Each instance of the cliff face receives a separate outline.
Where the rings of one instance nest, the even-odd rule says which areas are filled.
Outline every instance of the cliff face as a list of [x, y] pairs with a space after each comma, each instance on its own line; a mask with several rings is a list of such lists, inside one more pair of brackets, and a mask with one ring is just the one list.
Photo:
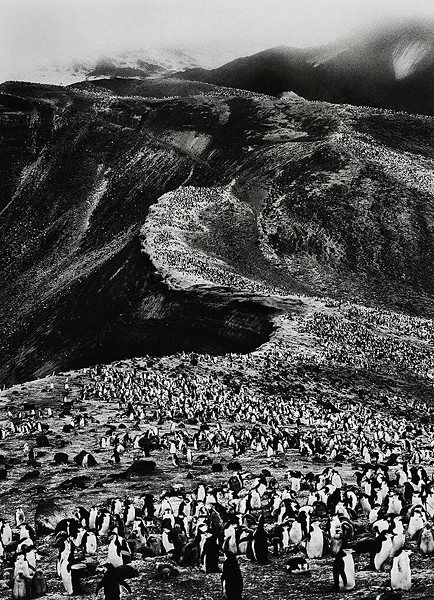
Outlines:
[[[0, 282], [0, 382], [10, 384], [61, 369], [147, 354], [163, 354], [185, 349], [205, 352], [248, 351], [265, 341], [272, 330], [271, 318], [279, 311], [302, 311], [301, 302], [265, 300], [255, 287], [233, 293], [220, 278], [176, 291], [167, 286], [145, 252], [141, 233], [152, 206], [169, 191], [200, 190], [202, 207], [182, 235], [183, 242], [207, 262], [277, 293], [346, 294], [374, 302], [380, 299], [390, 306], [407, 305], [426, 312], [433, 292], [432, 135], [434, 127], [430, 119], [306, 102], [284, 102], [221, 89], [209, 95], [162, 100], [116, 96], [112, 93], [15, 83], [0, 85], [0, 157], [4, 169], [0, 189]], [[229, 200], [206, 190], [226, 188], [232, 182], [232, 195]], [[181, 195], [175, 206], [181, 215], [187, 209]]]
[[[162, 353], [185, 349], [214, 352], [251, 349], [266, 339], [272, 328], [268, 316], [272, 311], [218, 292], [179, 295], [171, 292], [152, 275], [155, 269], [141, 249], [139, 233], [150, 207], [164, 192], [179, 187], [187, 178], [202, 185], [232, 176], [240, 150], [234, 145], [228, 158], [224, 144], [214, 148], [217, 164], [219, 154], [226, 167], [220, 171], [200, 157], [210, 143], [209, 123], [218, 125], [219, 116], [208, 102], [186, 104], [183, 124], [183, 102], [161, 103], [113, 99], [51, 87], [20, 84], [2, 85], [1, 107], [2, 155], [4, 168], [0, 202], [1, 211], [0, 234], [4, 247], [0, 258], [1, 354], [0, 381], [9, 384], [45, 374], [53, 370], [151, 353]], [[172, 127], [181, 114], [181, 129]]]

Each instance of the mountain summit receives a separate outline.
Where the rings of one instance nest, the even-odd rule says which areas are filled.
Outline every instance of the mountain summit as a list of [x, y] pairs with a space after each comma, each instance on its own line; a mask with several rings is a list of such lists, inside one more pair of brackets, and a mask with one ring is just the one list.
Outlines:
[[292, 91], [306, 99], [386, 108], [430, 115], [434, 115], [434, 23], [407, 22], [395, 23], [351, 36], [326, 46], [303, 49], [285, 46], [275, 47], [247, 57], [236, 59], [214, 70], [189, 69], [180, 76], [189, 79], [274, 95]]

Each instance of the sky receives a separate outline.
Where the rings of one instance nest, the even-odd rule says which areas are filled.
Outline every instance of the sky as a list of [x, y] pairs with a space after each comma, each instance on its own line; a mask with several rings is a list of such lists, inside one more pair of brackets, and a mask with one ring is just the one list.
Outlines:
[[0, 0], [0, 80], [21, 79], [37, 80], [39, 67], [113, 55], [124, 50], [164, 48], [180, 48], [190, 53], [204, 66], [215, 67], [234, 58], [282, 44], [303, 47], [329, 42], [359, 28], [380, 21], [406, 17], [434, 18], [434, 0]]

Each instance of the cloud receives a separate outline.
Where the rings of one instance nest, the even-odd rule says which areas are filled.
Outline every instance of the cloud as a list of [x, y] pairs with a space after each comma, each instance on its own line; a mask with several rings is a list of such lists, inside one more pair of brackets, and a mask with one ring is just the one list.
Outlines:
[[253, 53], [274, 45], [309, 46], [328, 42], [360, 26], [387, 18], [409, 16], [434, 17], [434, 2], [429, 0], [327, 0], [0, 0], [0, 80], [15, 78], [41, 64], [60, 63], [70, 59], [95, 58], [127, 49], [166, 47], [184, 48], [208, 65], [215, 66], [238, 56]]

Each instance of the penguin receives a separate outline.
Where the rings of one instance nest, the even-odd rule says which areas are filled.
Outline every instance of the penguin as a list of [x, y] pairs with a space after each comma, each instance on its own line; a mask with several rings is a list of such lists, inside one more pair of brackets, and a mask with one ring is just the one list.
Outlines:
[[111, 563], [114, 567], [118, 567], [123, 565], [127, 563], [131, 558], [131, 552], [129, 547], [125, 539], [121, 536], [115, 533], [112, 537], [109, 543], [108, 548], [108, 562]]
[[219, 557], [219, 547], [215, 536], [212, 534], [206, 538], [203, 546], [202, 559], [203, 564], [203, 568], [206, 573], [216, 573], [221, 572], [218, 565]]
[[24, 553], [18, 553], [15, 559], [13, 576], [16, 577], [18, 572], [22, 572], [25, 578], [30, 580], [33, 575], [33, 569], [30, 565]]
[[425, 517], [422, 513], [423, 509], [421, 507], [417, 507], [412, 515], [411, 515], [408, 526], [408, 533], [412, 541], [417, 538], [418, 534], [424, 527], [427, 521]]
[[333, 575], [335, 591], [345, 591], [354, 589], [355, 585], [355, 573], [354, 562], [352, 554], [353, 550], [343, 549], [337, 554], [333, 564]]
[[399, 554], [404, 546], [405, 542], [405, 538], [404, 529], [402, 522], [402, 517], [395, 517], [393, 520], [393, 525], [391, 531], [393, 535], [392, 540], [392, 548], [391, 552], [390, 557], [393, 558]]
[[29, 580], [25, 577], [24, 573], [20, 569], [17, 573], [14, 578], [12, 592], [12, 598], [15, 600], [27, 600], [31, 597], [30, 594], [30, 589]]
[[82, 591], [80, 581], [80, 571], [84, 565], [75, 563], [74, 554], [74, 548], [70, 539], [61, 539], [59, 542], [59, 557], [57, 563], [57, 568], [58, 574], [61, 578], [65, 589], [68, 595], [80, 594]]
[[426, 524], [423, 529], [419, 533], [418, 544], [418, 548], [420, 552], [423, 556], [430, 556], [434, 554], [434, 537], [431, 525]]
[[47, 584], [45, 576], [41, 570], [37, 569], [35, 573], [31, 583], [31, 587], [32, 597], [35, 598], [46, 595], [47, 593]]
[[23, 540], [28, 538], [32, 540], [33, 542], [35, 539], [35, 532], [33, 528], [28, 524], [26, 523], [22, 523], [19, 528], [19, 532], [20, 540]]
[[248, 545], [247, 554], [248, 558], [260, 564], [264, 564], [268, 562], [268, 542], [266, 533], [264, 527], [264, 515], [261, 515], [258, 524], [254, 533]]
[[0, 539], [3, 545], [6, 546], [12, 542], [12, 530], [9, 524], [2, 520], [0, 520]]
[[139, 540], [141, 544], [146, 544], [149, 533], [147, 528], [143, 519], [136, 519], [133, 523], [131, 535]]
[[222, 589], [223, 593], [228, 600], [241, 600], [243, 589], [243, 579], [237, 558], [234, 553], [230, 551], [225, 551], [226, 558], [223, 564], [223, 567], [221, 579]]
[[302, 527], [300, 521], [296, 519], [292, 523], [291, 527], [289, 531], [289, 538], [292, 544], [296, 546], [297, 545], [301, 542], [303, 538]]
[[391, 571], [391, 586], [393, 590], [403, 590], [407, 591], [411, 589], [411, 574], [410, 561], [409, 557], [412, 551], [406, 550], [402, 550], [402, 552], [394, 558]]
[[188, 542], [183, 548], [181, 552], [180, 561], [180, 565], [185, 566], [194, 566], [198, 563], [200, 555], [200, 549], [198, 545], [194, 542]]
[[381, 532], [375, 539], [373, 549], [371, 556], [371, 566], [377, 571], [381, 571], [385, 562], [389, 559], [392, 549], [393, 545], [392, 538], [392, 534], [384, 532]]
[[164, 549], [166, 554], [170, 554], [171, 553], [175, 550], [175, 546], [173, 542], [173, 538], [174, 538], [172, 529], [164, 527], [162, 533], [162, 538], [161, 538], [163, 546]]
[[89, 512], [89, 520], [88, 525], [91, 530], [95, 530], [96, 528], [96, 522], [98, 514], [98, 510], [96, 506], [92, 506]]
[[168, 579], [172, 577], [175, 577], [179, 575], [179, 571], [173, 563], [169, 562], [164, 562], [162, 563], [156, 563], [156, 568], [157, 574], [153, 577], [160, 579]]
[[125, 508], [124, 513], [124, 519], [125, 525], [130, 525], [135, 521], [136, 515], [136, 511], [135, 507], [133, 503], [128, 503]]
[[308, 536], [306, 543], [306, 554], [308, 558], [320, 558], [323, 556], [325, 548], [325, 539], [324, 532], [322, 531], [318, 522], [313, 522], [311, 528], [311, 530]]
[[25, 515], [23, 510], [21, 507], [16, 510], [15, 518], [17, 527], [18, 527], [22, 524], [25, 523]]
[[294, 557], [289, 560], [286, 564], [286, 571], [291, 574], [295, 573], [300, 574], [309, 574], [309, 565], [304, 557]]
[[107, 535], [109, 531], [111, 523], [111, 515], [106, 512], [99, 512], [96, 521], [95, 527], [98, 535], [103, 536]]
[[82, 527], [89, 527], [89, 521], [90, 513], [84, 507], [80, 506], [76, 508], [74, 516], [79, 522]]
[[224, 534], [225, 536], [224, 549], [229, 551], [236, 555], [239, 553], [236, 531], [235, 525], [231, 524], [226, 527]]
[[82, 545], [84, 549], [86, 555], [91, 556], [95, 555], [97, 551], [97, 540], [96, 536], [94, 532], [86, 532], [83, 537], [82, 541]]
[[100, 590], [104, 589], [104, 596], [105, 600], [120, 600], [120, 586], [124, 587], [128, 593], [132, 593], [131, 589], [124, 579], [120, 578], [116, 569], [111, 563], [106, 563], [104, 566], [106, 570], [102, 578], [98, 583], [95, 592], [96, 597]]

